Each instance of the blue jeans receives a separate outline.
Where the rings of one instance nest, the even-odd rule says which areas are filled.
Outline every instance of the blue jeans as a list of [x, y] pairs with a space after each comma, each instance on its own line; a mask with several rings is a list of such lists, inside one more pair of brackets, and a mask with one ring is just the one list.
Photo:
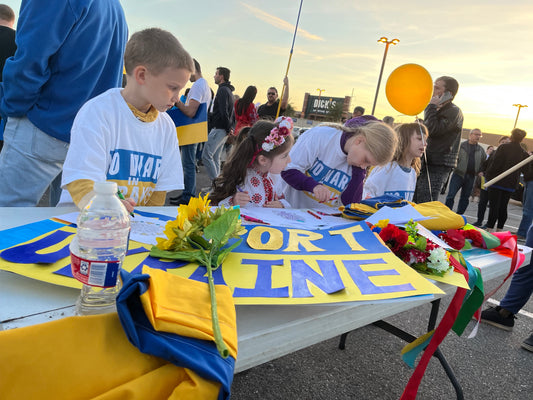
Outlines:
[[464, 214], [468, 206], [469, 202], [469, 198], [472, 192], [473, 187], [475, 179], [474, 175], [465, 174], [463, 177], [455, 173], [453, 173], [450, 180], [447, 197], [445, 202], [446, 206], [452, 210], [454, 203], [454, 199], [460, 188], [461, 192], [457, 212], [459, 214]]
[[181, 195], [181, 199], [187, 204], [191, 197], [194, 197], [196, 193], [196, 153], [197, 143], [181, 146], [180, 147], [181, 155], [184, 177], [184, 189]]
[[533, 181], [527, 181], [525, 184], [525, 189], [523, 195], [523, 213], [519, 228], [518, 229], [517, 234], [525, 237], [533, 221]]
[[215, 128], [210, 131], [208, 135], [208, 139], [204, 147], [202, 158], [204, 165], [206, 168], [208, 176], [212, 182], [219, 174], [220, 172], [220, 158], [227, 136], [227, 132], [223, 129], [217, 129]]
[[47, 188], [60, 173], [66, 156], [69, 144], [54, 138], [34, 126], [26, 117], [20, 118], [9, 117], [4, 132], [4, 146], [0, 154], [0, 207], [15, 207], [36, 206], [40, 200]]
[[[521, 267], [513, 274], [511, 283], [504, 297], [500, 303], [500, 306], [514, 314], [518, 313], [523, 306], [527, 303], [533, 292], [533, 260], [529, 264]], [[525, 246], [533, 247], [533, 226], [530, 226], [527, 233]]]

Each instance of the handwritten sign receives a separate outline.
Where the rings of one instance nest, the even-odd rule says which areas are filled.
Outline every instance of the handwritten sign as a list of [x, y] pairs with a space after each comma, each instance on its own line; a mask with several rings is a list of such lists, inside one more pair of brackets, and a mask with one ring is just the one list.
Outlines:
[[[428, 294], [442, 293], [442, 291], [398, 259], [368, 228], [364, 223], [358, 222], [328, 230], [318, 231], [267, 226], [254, 226], [249, 229], [242, 242], [228, 257], [222, 266], [214, 272], [215, 283], [228, 285], [231, 289], [236, 304], [315, 304], [367, 300], [389, 299]], [[55, 284], [78, 288], [82, 285], [73, 278], [70, 270], [69, 243], [76, 231], [74, 226], [62, 226], [0, 252], [0, 269], [9, 271]], [[122, 267], [131, 272], [140, 272], [144, 265], [195, 280], [206, 281], [206, 272], [204, 267], [193, 264], [153, 258], [148, 255], [150, 247], [130, 240], [129, 250]], [[33, 230], [21, 227], [27, 235]], [[0, 249], [3, 242], [0, 238]]]

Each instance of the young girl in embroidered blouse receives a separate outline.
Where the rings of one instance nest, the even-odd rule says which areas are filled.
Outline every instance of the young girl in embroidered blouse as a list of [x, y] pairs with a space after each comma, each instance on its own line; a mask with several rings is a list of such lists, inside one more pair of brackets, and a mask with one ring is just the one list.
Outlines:
[[280, 174], [290, 161], [289, 152], [294, 141], [291, 134], [293, 126], [292, 120], [287, 117], [281, 117], [273, 122], [261, 120], [257, 122], [251, 127], [246, 127], [241, 130], [238, 144], [231, 154], [229, 160], [225, 163], [221, 174], [213, 182], [213, 192], [209, 195], [213, 204], [229, 206], [238, 205], [242, 207], [247, 206], [252, 206], [276, 208], [290, 207], [289, 203], [283, 199], [283, 196], [275, 191], [274, 175]]
[[370, 173], [364, 185], [363, 194], [364, 199], [371, 198], [387, 194], [395, 195], [401, 197], [406, 200], [412, 201], [421, 164], [420, 158], [425, 150], [428, 131], [424, 125], [415, 122], [400, 125], [395, 129], [398, 135], [399, 143], [393, 158], [392, 162], [384, 166], [374, 168]]

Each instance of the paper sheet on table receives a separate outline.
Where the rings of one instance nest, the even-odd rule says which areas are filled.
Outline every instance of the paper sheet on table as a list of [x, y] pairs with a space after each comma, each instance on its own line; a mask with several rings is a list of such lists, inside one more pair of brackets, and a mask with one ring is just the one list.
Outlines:
[[402, 225], [410, 221], [410, 220], [417, 221], [425, 220], [431, 218], [421, 215], [412, 205], [406, 205], [406, 206], [395, 208], [393, 208], [386, 206], [383, 207], [376, 212], [364, 221], [368, 222], [373, 225], [377, 224], [380, 220], [384, 220], [388, 219], [390, 224], [398, 225]]
[[[155, 245], [157, 244], [156, 237], [165, 237], [164, 232], [165, 226], [167, 221], [160, 220], [155, 218], [145, 217], [135, 213], [135, 218], [130, 218], [130, 224], [131, 228], [130, 235], [130, 239], [141, 243]], [[52, 217], [56, 219], [76, 224], [79, 212], [75, 212]]]
[[317, 210], [313, 209], [308, 210], [317, 216], [311, 215], [307, 209], [276, 208], [256, 207], [241, 207], [241, 214], [260, 220], [271, 225], [289, 228], [293, 228], [317, 230], [321, 230], [333, 228], [339, 226], [350, 224], [351, 221], [338, 217], [318, 214]]
[[417, 224], [417, 229], [419, 234], [430, 240], [434, 243], [443, 248], [447, 250], [451, 250], [452, 248], [445, 242], [426, 228], [419, 224]]

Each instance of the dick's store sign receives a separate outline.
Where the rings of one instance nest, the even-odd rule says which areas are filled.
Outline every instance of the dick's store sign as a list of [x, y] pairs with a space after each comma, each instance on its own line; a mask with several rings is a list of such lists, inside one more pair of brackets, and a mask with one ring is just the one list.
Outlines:
[[314, 114], [319, 114], [324, 115], [328, 114], [331, 108], [337, 106], [337, 104], [341, 104], [344, 102], [344, 98], [327, 97], [321, 96], [322, 97], [314, 96], [309, 96], [306, 110], [305, 115]]

